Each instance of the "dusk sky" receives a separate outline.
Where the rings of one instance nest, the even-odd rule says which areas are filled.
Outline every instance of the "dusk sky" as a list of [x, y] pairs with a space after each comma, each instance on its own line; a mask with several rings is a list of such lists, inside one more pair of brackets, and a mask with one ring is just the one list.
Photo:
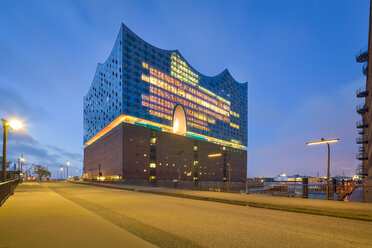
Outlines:
[[71, 163], [71, 174], [81, 174], [83, 163], [83, 96], [88, 92], [98, 63], [104, 62], [109, 55], [118, 34], [121, 23], [125, 23], [128, 27], [147, 42], [163, 49], [178, 49], [190, 64], [203, 74], [213, 76], [227, 68], [238, 82], [248, 82], [248, 176], [275, 176], [281, 173], [315, 176], [318, 171], [321, 176], [326, 176], [327, 151], [326, 146], [306, 146], [305, 142], [327, 138], [340, 138], [340, 142], [331, 145], [331, 175], [353, 175], [358, 164], [355, 158], [357, 147], [355, 140], [357, 133], [355, 123], [360, 117], [354, 109], [362, 100], [355, 97], [355, 91], [365, 83], [360, 64], [356, 63], [355, 56], [359, 49], [366, 47], [368, 40], [369, 1], [331, 0], [291, 1], [287, 0], [223, 1], [59, 1], [2, 1], [0, 12], [0, 117], [5, 119], [20, 118], [26, 124], [23, 132], [11, 133], [8, 137], [8, 160], [14, 161], [23, 152], [27, 164], [41, 164], [49, 167], [53, 178], [60, 164], [65, 165], [68, 159]]

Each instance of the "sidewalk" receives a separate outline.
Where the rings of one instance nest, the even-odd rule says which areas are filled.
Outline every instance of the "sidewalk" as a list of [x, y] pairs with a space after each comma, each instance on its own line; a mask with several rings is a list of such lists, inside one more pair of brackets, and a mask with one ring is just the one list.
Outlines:
[[215, 192], [188, 190], [183, 190], [164, 188], [159, 188], [135, 186], [106, 184], [102, 183], [101, 185], [93, 184], [98, 186], [111, 187], [127, 190], [134, 190], [138, 192], [157, 194], [201, 200], [211, 201], [239, 205], [287, 211], [321, 215], [367, 221], [372, 222], [372, 203], [345, 202], [341, 201], [332, 201], [284, 197], [266, 196], [259, 195]]
[[150, 244], [74, 203], [64, 198], [38, 183], [28, 183], [27, 182], [18, 186], [15, 194], [8, 199], [0, 209], [0, 248], [21, 247], [91, 247], [155, 247]]

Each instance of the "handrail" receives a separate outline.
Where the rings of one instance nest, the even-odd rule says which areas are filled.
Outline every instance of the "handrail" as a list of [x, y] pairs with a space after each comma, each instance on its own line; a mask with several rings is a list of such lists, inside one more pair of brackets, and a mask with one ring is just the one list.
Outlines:
[[16, 188], [19, 182], [19, 179], [9, 180], [11, 181], [1, 182], [0, 185], [0, 206], [8, 199], [10, 195], [13, 195]]

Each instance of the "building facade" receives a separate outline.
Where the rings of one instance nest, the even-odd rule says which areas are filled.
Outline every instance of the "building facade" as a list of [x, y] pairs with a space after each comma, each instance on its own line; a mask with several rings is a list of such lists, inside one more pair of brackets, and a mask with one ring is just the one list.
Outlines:
[[[92, 84], [84, 100], [84, 143], [86, 147], [84, 153], [84, 172], [86, 177], [93, 177], [98, 175], [117, 176], [127, 179], [174, 179], [173, 171], [159, 169], [166, 164], [176, 167], [175, 153], [193, 165], [187, 170], [176, 169], [198, 181], [201, 176], [207, 180], [215, 180], [227, 177], [226, 167], [231, 166], [231, 176], [238, 180], [245, 179], [247, 163], [246, 147], [247, 143], [247, 84], [235, 81], [227, 69], [213, 77], [205, 76], [194, 69], [177, 50], [165, 50], [157, 48], [144, 41], [122, 24], [112, 52], [106, 62], [98, 65]], [[218, 169], [208, 165], [217, 163], [219, 158], [203, 160], [206, 151], [221, 154], [220, 174], [216, 173]], [[233, 168], [233, 160], [239, 161], [239, 167]], [[185, 169], [190, 166], [181, 162]], [[134, 133], [139, 135], [128, 139]], [[200, 172], [205, 168], [209, 167], [208, 171]], [[183, 175], [177, 175], [183, 180]], [[208, 178], [207, 175], [216, 175]]]
[[357, 170], [357, 174], [362, 178], [364, 187], [363, 186], [364, 197], [367, 202], [372, 202], [372, 133], [371, 129], [372, 121], [372, 117], [371, 113], [372, 107], [372, 95], [371, 97], [372, 89], [372, 56], [369, 56], [369, 51], [372, 51], [372, 6], [370, 6], [369, 33], [368, 46], [365, 48], [360, 50], [356, 57], [356, 61], [363, 64], [362, 70], [364, 75], [366, 76], [366, 85], [357, 90], [356, 95], [359, 98], [363, 101], [356, 107], [356, 111], [361, 115], [361, 119], [356, 124], [359, 136], [357, 138], [356, 142], [360, 145], [358, 149], [357, 158], [361, 162]]

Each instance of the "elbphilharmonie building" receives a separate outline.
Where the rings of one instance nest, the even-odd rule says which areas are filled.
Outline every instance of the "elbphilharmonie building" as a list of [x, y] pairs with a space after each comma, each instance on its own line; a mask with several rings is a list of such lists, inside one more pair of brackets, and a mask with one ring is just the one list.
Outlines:
[[98, 65], [90, 88], [84, 99], [84, 170], [85, 176], [91, 178], [98, 177], [102, 179], [143, 180], [155, 181], [160, 180], [225, 180], [228, 176], [227, 167], [231, 165], [231, 180], [244, 180], [246, 176], [247, 158], [246, 148], [247, 144], [247, 83], [238, 83], [231, 75], [227, 69], [215, 76], [206, 76], [195, 70], [177, 50], [166, 50], [155, 47], [143, 40], [122, 24], [112, 52], [104, 63]]

